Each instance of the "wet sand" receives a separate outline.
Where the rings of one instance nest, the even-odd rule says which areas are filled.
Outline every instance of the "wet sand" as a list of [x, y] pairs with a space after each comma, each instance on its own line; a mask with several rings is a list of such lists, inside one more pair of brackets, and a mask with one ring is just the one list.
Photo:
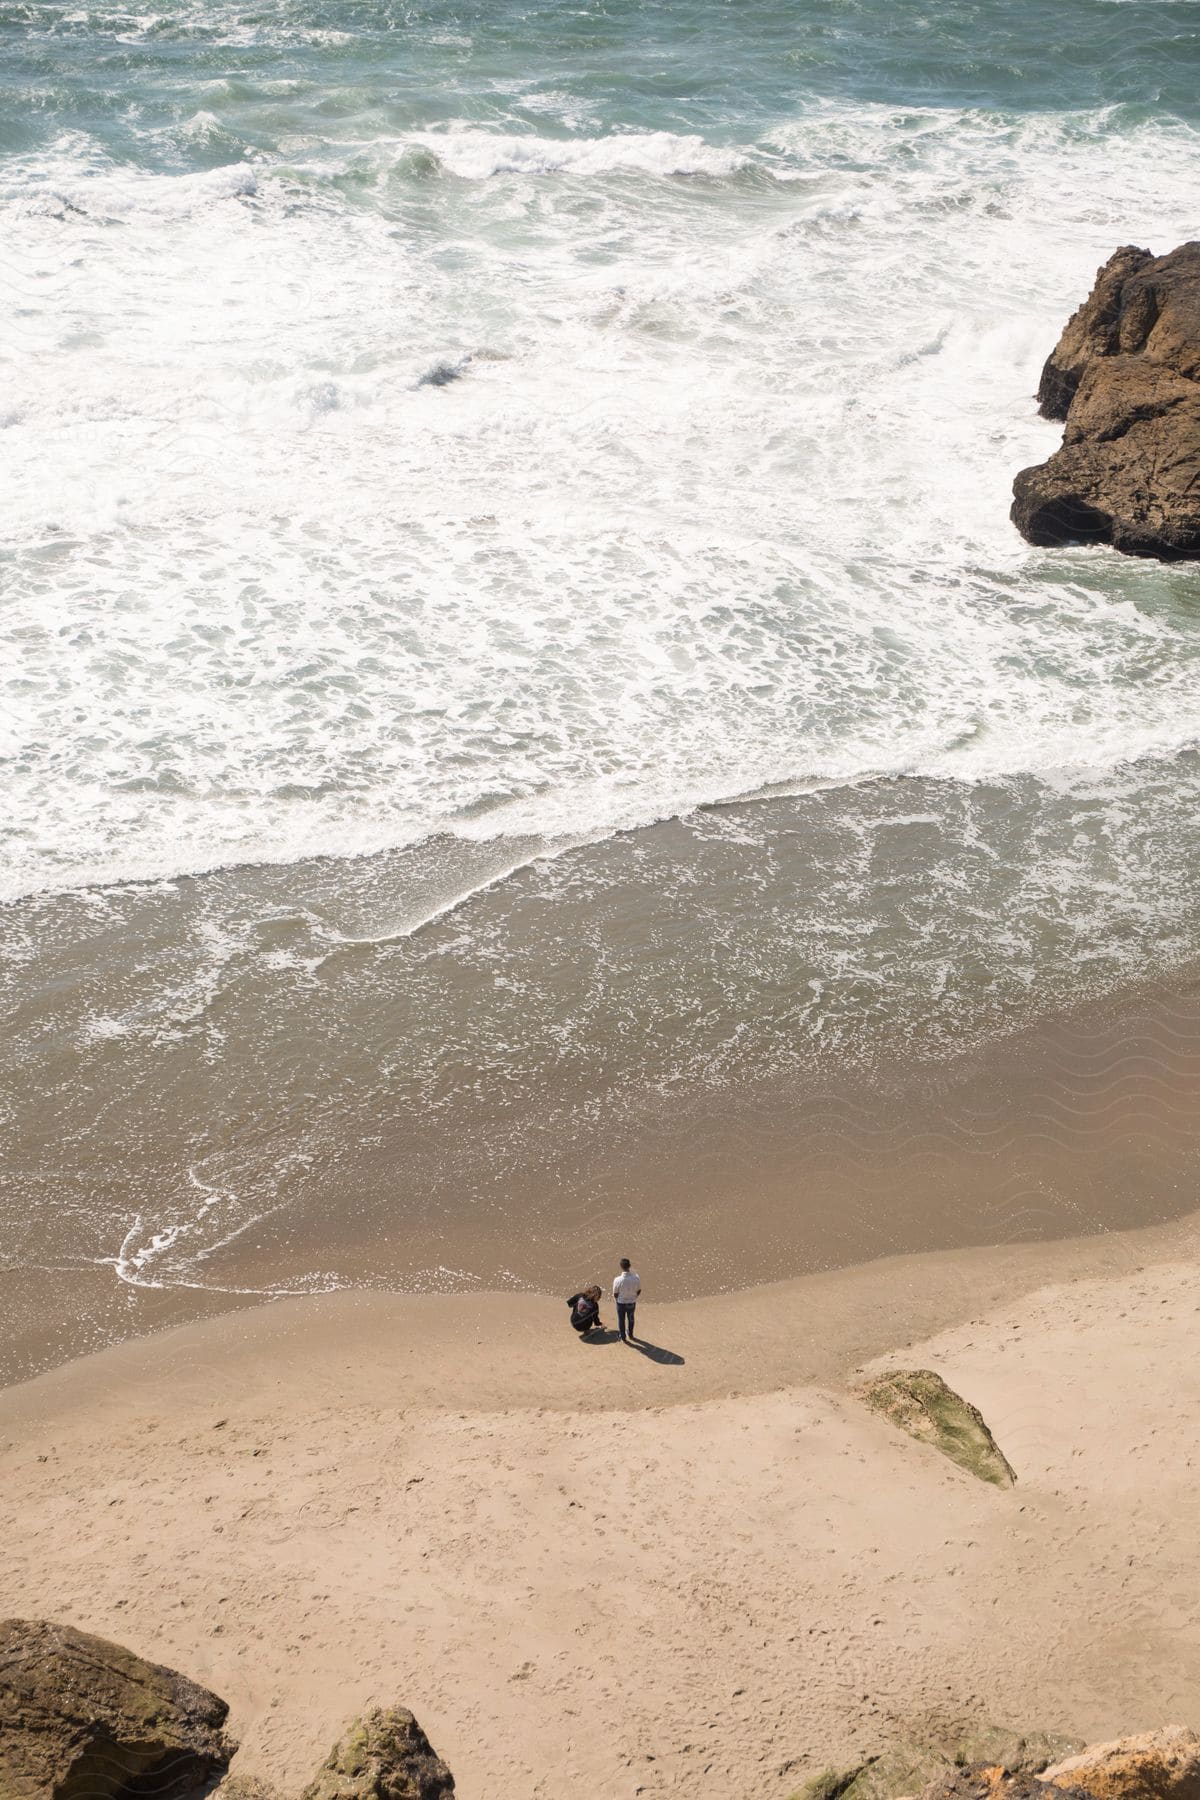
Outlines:
[[[989, 1244], [1012, 1245], [1155, 1225], [1187, 1211], [1200, 1193], [1200, 990], [1097, 1003], [940, 1064], [896, 1065], [871, 1077], [710, 1095], [703, 1117], [685, 1094], [668, 1104], [651, 1096], [598, 1157], [592, 1140], [558, 1150], [558, 1182], [505, 1191], [503, 1208], [427, 1217], [401, 1191], [410, 1170], [408, 1123], [322, 1172], [321, 1204], [251, 1224], [192, 1268], [156, 1276], [153, 1267], [122, 1281], [108, 1261], [37, 1255], [0, 1273], [0, 1372], [10, 1381], [125, 1337], [254, 1305], [265, 1294], [328, 1287], [410, 1291], [435, 1264], [448, 1287], [565, 1293], [630, 1252], [664, 1299], [696, 1296], [890, 1256]], [[397, 1192], [395, 1219], [386, 1230], [389, 1185]]]
[[0, 1199], [0, 1379], [12, 1380], [127, 1336], [280, 1296], [353, 1288], [411, 1293], [500, 1290], [567, 1293], [622, 1252], [635, 1256], [662, 1297], [688, 1298], [902, 1253], [1059, 1237], [1153, 1224], [1181, 1214], [1200, 1193], [1200, 950], [1193, 904], [1191, 757], [1163, 777], [1140, 771], [1171, 817], [1149, 810], [1137, 831], [1107, 788], [898, 780], [730, 805], [544, 856], [538, 843], [432, 841], [411, 850], [35, 898], [6, 907], [0, 920], [0, 1116], [6, 1141]]

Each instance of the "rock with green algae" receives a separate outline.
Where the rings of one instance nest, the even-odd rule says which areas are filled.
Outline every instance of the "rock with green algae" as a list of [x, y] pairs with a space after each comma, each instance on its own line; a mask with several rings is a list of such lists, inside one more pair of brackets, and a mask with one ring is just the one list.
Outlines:
[[[892, 1764], [890, 1777], [920, 1800], [1049, 1800], [1173, 1800], [1200, 1800], [1200, 1737], [1188, 1728], [1176, 1726], [1093, 1746], [1061, 1758], [1060, 1741], [1041, 1734], [1021, 1741], [1016, 1748], [987, 1731], [964, 1738], [952, 1762], [929, 1780], [915, 1779], [922, 1771]], [[849, 1784], [842, 1787], [830, 1782], [828, 1771], [813, 1784], [815, 1800], [831, 1800], [832, 1795], [858, 1792], [853, 1770]], [[876, 1779], [890, 1759], [880, 1757], [867, 1771]], [[899, 1800], [893, 1787], [887, 1800]]]
[[454, 1780], [444, 1762], [437, 1756], [413, 1714], [402, 1708], [372, 1710], [347, 1729], [311, 1783], [305, 1789], [300, 1800], [441, 1800], [455, 1793]]
[[848, 1767], [829, 1767], [810, 1779], [790, 1800], [893, 1800], [920, 1794], [934, 1782], [951, 1776], [964, 1765], [994, 1764], [1022, 1776], [1032, 1776], [1080, 1748], [1078, 1740], [1046, 1732], [1021, 1733], [992, 1724], [936, 1719], [923, 1723], [880, 1753]]
[[0, 1800], [125, 1800], [132, 1794], [153, 1794], [156, 1800], [182, 1800], [203, 1791], [225, 1768], [235, 1747], [222, 1733], [228, 1709], [224, 1700], [171, 1669], [146, 1661], [121, 1646], [64, 1625], [11, 1618], [0, 1623]]
[[919, 1441], [931, 1443], [951, 1460], [980, 1479], [1001, 1487], [1011, 1487], [1017, 1476], [996, 1443], [980, 1412], [956, 1393], [933, 1370], [888, 1370], [853, 1389], [853, 1394]]

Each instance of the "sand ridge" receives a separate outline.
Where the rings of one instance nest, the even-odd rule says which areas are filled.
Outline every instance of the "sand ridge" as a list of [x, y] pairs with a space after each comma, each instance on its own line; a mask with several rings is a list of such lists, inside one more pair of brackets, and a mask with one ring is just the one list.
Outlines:
[[[678, 1793], [709, 1800], [786, 1796], [814, 1764], [879, 1746], [897, 1719], [944, 1708], [1099, 1737], [1189, 1716], [1200, 1670], [1200, 1509], [1192, 1463], [1200, 1405], [1200, 1265], [1190, 1224], [1141, 1241], [1036, 1248], [1056, 1280], [1038, 1288], [1010, 1250], [962, 1259], [914, 1259], [839, 1275], [823, 1298], [811, 1282], [645, 1311], [644, 1325], [681, 1363], [568, 1341], [560, 1300], [497, 1298], [485, 1332], [468, 1308], [367, 1297], [267, 1308], [130, 1345], [0, 1395], [4, 1480], [0, 1606], [96, 1629], [210, 1684], [232, 1701], [240, 1768], [297, 1789], [347, 1717], [373, 1699], [411, 1704], [470, 1800], [558, 1800], [580, 1783], [607, 1800]], [[777, 1381], [781, 1341], [799, 1367], [822, 1359], [804, 1337], [824, 1305], [844, 1317], [858, 1281], [858, 1307], [846, 1326], [882, 1364], [893, 1359], [880, 1335], [934, 1309], [954, 1323], [902, 1348], [898, 1360], [934, 1367], [983, 1411], [1020, 1478], [1010, 1494], [980, 1484], [853, 1402], [840, 1379]], [[986, 1312], [969, 1308], [976, 1291], [1000, 1295]], [[476, 1375], [480, 1396], [467, 1406], [460, 1383]], [[880, 1320], [880, 1282], [894, 1301]]]

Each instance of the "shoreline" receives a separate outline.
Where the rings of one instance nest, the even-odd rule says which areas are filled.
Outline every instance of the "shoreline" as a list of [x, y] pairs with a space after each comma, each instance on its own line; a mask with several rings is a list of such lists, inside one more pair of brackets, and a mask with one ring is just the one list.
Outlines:
[[[658, 1110], [615, 1138], [588, 1205], [573, 1190], [515, 1202], [515, 1213], [463, 1203], [460, 1224], [436, 1234], [398, 1209], [391, 1231], [411, 1261], [442, 1260], [438, 1284], [468, 1298], [506, 1287], [510, 1294], [573, 1289], [628, 1249], [659, 1292], [674, 1300], [735, 1293], [785, 1271], [786, 1280], [833, 1276], [897, 1256], [961, 1254], [1000, 1240], [1011, 1248], [1159, 1226], [1184, 1216], [1180, 1197], [1200, 1193], [1200, 982], [1187, 970], [1170, 989], [1160, 983], [1087, 1002], [943, 1063], [912, 1063], [865, 1080], [745, 1096], [698, 1120], [687, 1107]], [[280, 1237], [242, 1232], [204, 1267], [230, 1284], [134, 1286], [117, 1279], [108, 1256], [73, 1264], [45, 1255], [0, 1271], [0, 1381], [12, 1382], [105, 1346], [194, 1320], [239, 1317], [270, 1302], [272, 1283], [295, 1286], [275, 1264], [280, 1240], [298, 1267], [308, 1228], [283, 1222]], [[313, 1277], [313, 1299], [407, 1297], [404, 1272], [376, 1264], [379, 1241], [356, 1227], [353, 1164], [330, 1189], [323, 1235], [337, 1234], [332, 1290]], [[363, 1165], [374, 1193], [392, 1179], [380, 1149]]]
[[[506, 1334], [571, 1345], [563, 1299], [546, 1293], [493, 1291], [418, 1295], [359, 1289], [249, 1301], [238, 1309], [167, 1326], [65, 1361], [26, 1380], [0, 1385], [0, 1421], [60, 1406], [92, 1413], [110, 1396], [123, 1409], [136, 1388], [184, 1390], [213, 1376], [227, 1379], [249, 1359], [261, 1385], [269, 1368], [315, 1379], [317, 1366], [348, 1340], [372, 1346], [371, 1381], [388, 1361], [387, 1341], [399, 1343], [406, 1381], [419, 1383], [414, 1405], [620, 1409], [765, 1393], [800, 1383], [839, 1385], [839, 1378], [892, 1350], [964, 1323], [969, 1316], [1058, 1281], [1118, 1278], [1174, 1257], [1200, 1256], [1200, 1207], [1159, 1225], [1061, 1238], [900, 1254], [704, 1296], [640, 1303], [638, 1326], [669, 1339], [680, 1336], [691, 1355], [682, 1357], [667, 1341], [643, 1360], [670, 1374], [669, 1398], [624, 1384], [604, 1357], [598, 1381], [593, 1350], [621, 1351], [615, 1343], [581, 1345], [584, 1356], [565, 1358], [550, 1396], [526, 1383], [522, 1370], [496, 1362], [492, 1345]], [[356, 1371], [337, 1357], [338, 1391], [353, 1392]], [[615, 1333], [615, 1311], [605, 1289], [602, 1304], [606, 1325]], [[738, 1337], [737, 1373], [730, 1378], [729, 1334]], [[696, 1356], [707, 1335], [722, 1351]], [[430, 1373], [415, 1360], [429, 1351]]]
[[[562, 1303], [542, 1296], [335, 1296], [280, 1302], [123, 1344], [0, 1392], [7, 1567], [0, 1575], [0, 1609], [93, 1629], [203, 1681], [229, 1700], [242, 1749], [232, 1769], [295, 1790], [349, 1718], [373, 1701], [410, 1705], [456, 1774], [465, 1800], [559, 1800], [581, 1780], [610, 1800], [685, 1794], [700, 1800], [785, 1800], [817, 1766], [877, 1750], [913, 1716], [941, 1711], [1104, 1738], [1184, 1713], [1200, 1675], [1200, 1512], [1190, 1462], [1200, 1406], [1200, 1213], [1146, 1232], [895, 1259], [699, 1301], [642, 1304], [638, 1327], [670, 1359], [573, 1340]], [[988, 1488], [869, 1412], [846, 1390], [863, 1365], [933, 1366], [985, 1415], [1019, 1479], [1011, 1492]]]

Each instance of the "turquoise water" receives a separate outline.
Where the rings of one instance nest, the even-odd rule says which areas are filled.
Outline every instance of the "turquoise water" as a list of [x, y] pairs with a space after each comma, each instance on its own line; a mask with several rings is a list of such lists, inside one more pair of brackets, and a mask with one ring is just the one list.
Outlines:
[[[10, 4], [0, 12], [5, 48], [3, 147], [12, 154], [45, 151], [63, 129], [97, 133], [111, 153], [140, 167], [207, 167], [245, 153], [286, 157], [289, 135], [299, 130], [326, 141], [347, 135], [337, 121], [370, 121], [374, 131], [422, 129], [468, 119], [484, 127], [544, 132], [548, 122], [568, 134], [582, 113], [601, 130], [697, 132], [717, 142], [747, 144], [812, 103], [957, 106], [1015, 113], [1120, 107], [1125, 125], [1167, 114], [1195, 123], [1198, 10], [1189, 0], [956, 5], [816, 4], [372, 6], [324, 5], [126, 7]], [[219, 83], [227, 146], [190, 155], [169, 137], [208, 98]]]
[[[1041, 362], [1101, 261], [1127, 240], [1162, 250], [1199, 233], [1200, 5], [1064, 5], [2, 6], [0, 16], [0, 222], [4, 231], [0, 593], [0, 975], [15, 1023], [2, 1052], [17, 1168], [4, 1254], [149, 1282], [261, 1287], [273, 1262], [308, 1284], [348, 1279], [345, 1169], [353, 1166], [355, 1239], [388, 1279], [436, 1285], [497, 1276], [462, 1240], [535, 1184], [550, 1235], [613, 1187], [603, 1145], [647, 1134], [646, 1095], [667, 1115], [676, 1189], [691, 1180], [678, 1120], [767, 1096], [778, 1119], [807, 1081], [953, 1055], [1081, 998], [1170, 977], [1195, 961], [1200, 641], [1195, 571], [1025, 546], [1007, 522], [1012, 475], [1058, 441], [1031, 403]], [[736, 1178], [709, 1147], [708, 1191]]]

